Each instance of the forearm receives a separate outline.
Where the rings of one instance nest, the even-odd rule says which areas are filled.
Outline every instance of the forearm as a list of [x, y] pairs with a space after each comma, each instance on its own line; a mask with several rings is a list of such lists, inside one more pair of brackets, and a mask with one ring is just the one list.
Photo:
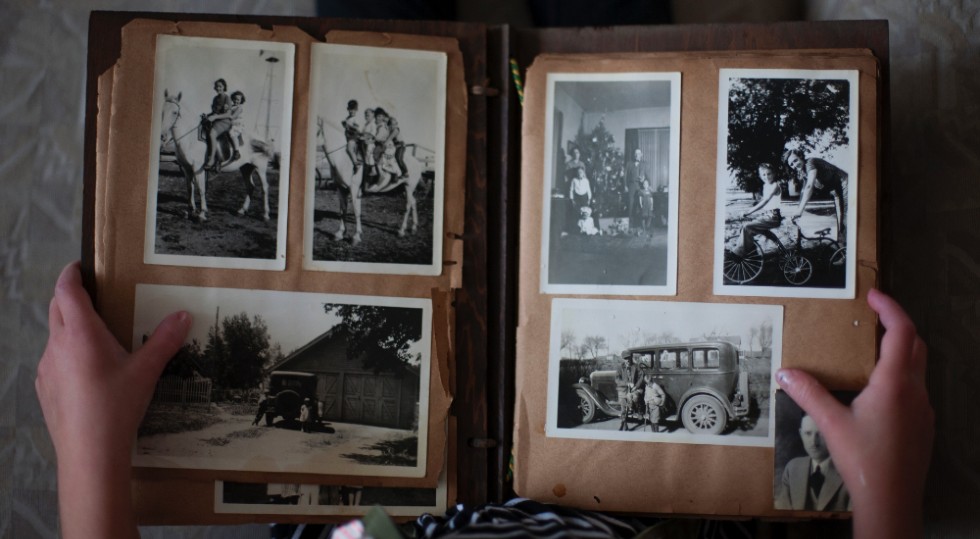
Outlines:
[[138, 538], [139, 535], [134, 516], [130, 490], [131, 470], [129, 454], [110, 456], [85, 456], [86, 450], [68, 454], [58, 459], [58, 487], [62, 537], [66, 539], [102, 537], [123, 538]]

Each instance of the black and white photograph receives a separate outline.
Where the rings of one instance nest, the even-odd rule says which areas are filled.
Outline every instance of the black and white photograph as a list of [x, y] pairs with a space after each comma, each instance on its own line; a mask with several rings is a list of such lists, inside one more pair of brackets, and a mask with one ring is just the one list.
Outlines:
[[783, 306], [577, 299], [558, 298], [552, 302], [546, 436], [568, 438], [771, 447], [773, 443], [773, 374], [781, 365]]
[[427, 452], [431, 334], [431, 302], [427, 299], [378, 297], [156, 285], [137, 285], [133, 343], [142, 343], [166, 314], [182, 308], [195, 317], [188, 340], [164, 370], [138, 434], [133, 465], [152, 467], [408, 477], [424, 477]]
[[362, 516], [377, 505], [382, 505], [389, 516], [418, 516], [426, 512], [441, 514], [446, 510], [447, 492], [444, 472], [436, 488], [390, 487], [375, 487], [355, 485], [325, 485], [311, 484], [251, 483], [216, 481], [214, 513], [252, 514], [286, 514]]
[[648, 73], [552, 73], [547, 76], [543, 194], [541, 292], [546, 293], [593, 293], [647, 295], [672, 295], [676, 293], [680, 112], [680, 72]]
[[304, 239], [304, 269], [364, 273], [439, 275], [442, 271], [442, 251], [445, 155], [447, 56], [442, 52], [331, 44], [314, 44], [312, 52]]
[[[781, 510], [832, 512], [846, 512], [852, 510], [851, 498], [834, 463], [825, 440], [812, 417], [808, 415], [782, 390], [778, 390], [775, 395], [776, 407], [776, 433], [774, 457], [774, 508]], [[832, 391], [831, 394], [843, 403], [849, 405], [858, 393], [851, 391]]]
[[714, 281], [714, 294], [725, 295], [854, 299], [855, 295], [858, 145], [858, 71], [722, 69], [720, 75]]
[[146, 96], [153, 108], [144, 256], [145, 263], [188, 266], [275, 270], [285, 270], [286, 233], [294, 62], [294, 45], [286, 43], [161, 35], [157, 37], [153, 96]]

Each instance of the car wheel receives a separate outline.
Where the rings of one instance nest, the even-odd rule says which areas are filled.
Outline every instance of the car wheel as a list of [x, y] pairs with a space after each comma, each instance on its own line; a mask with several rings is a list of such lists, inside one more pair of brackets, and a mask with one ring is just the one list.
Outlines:
[[596, 407], [594, 403], [586, 392], [578, 388], [576, 391], [579, 401], [578, 406], [577, 406], [581, 415], [581, 423], [586, 424], [590, 423], [594, 420], [596, 412]]
[[696, 395], [685, 403], [682, 410], [682, 421], [685, 428], [690, 432], [696, 434], [719, 434], [724, 430], [727, 420], [727, 415], [722, 405], [713, 397], [706, 395]]

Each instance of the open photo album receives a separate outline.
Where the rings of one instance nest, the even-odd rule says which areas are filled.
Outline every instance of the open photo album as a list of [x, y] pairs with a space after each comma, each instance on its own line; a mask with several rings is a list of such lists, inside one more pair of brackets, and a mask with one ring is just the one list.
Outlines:
[[[90, 52], [87, 118], [84, 272], [98, 311], [119, 341], [135, 350], [167, 313], [186, 309], [195, 319], [186, 343], [164, 370], [133, 445], [134, 501], [143, 523], [327, 522], [358, 515], [378, 503], [399, 519], [517, 495], [581, 508], [624, 512], [789, 517], [847, 512], [846, 492], [817, 506], [791, 503], [790, 474], [823, 443], [775, 387], [774, 372], [783, 365], [808, 369], [833, 389], [859, 390], [875, 364], [876, 318], [862, 297], [878, 280], [877, 216], [882, 72], [881, 27], [829, 23], [840, 35], [793, 42], [794, 25], [684, 29], [705, 39], [701, 48], [654, 27], [591, 29], [578, 36], [473, 24], [259, 18], [96, 12], [91, 20], [97, 35]], [[772, 33], [773, 45], [760, 48], [726, 39], [733, 32]], [[509, 57], [521, 65], [523, 108], [510, 86]], [[660, 45], [630, 49], [607, 36], [644, 36]]]

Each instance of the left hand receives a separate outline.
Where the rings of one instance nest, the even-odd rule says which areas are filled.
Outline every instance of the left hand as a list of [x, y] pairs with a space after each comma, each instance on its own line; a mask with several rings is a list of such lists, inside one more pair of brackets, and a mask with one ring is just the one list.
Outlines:
[[168, 361], [181, 347], [190, 327], [191, 317], [185, 312], [174, 313], [163, 320], [146, 343], [135, 353], [129, 354], [109, 331], [94, 309], [88, 295], [82, 286], [78, 263], [67, 265], [60, 275], [49, 310], [50, 334], [46, 349], [39, 363], [35, 385], [45, 420], [59, 460], [69, 457], [91, 463], [107, 458], [122, 458], [128, 466], [130, 448], [138, 426], [151, 399], [156, 381]]

